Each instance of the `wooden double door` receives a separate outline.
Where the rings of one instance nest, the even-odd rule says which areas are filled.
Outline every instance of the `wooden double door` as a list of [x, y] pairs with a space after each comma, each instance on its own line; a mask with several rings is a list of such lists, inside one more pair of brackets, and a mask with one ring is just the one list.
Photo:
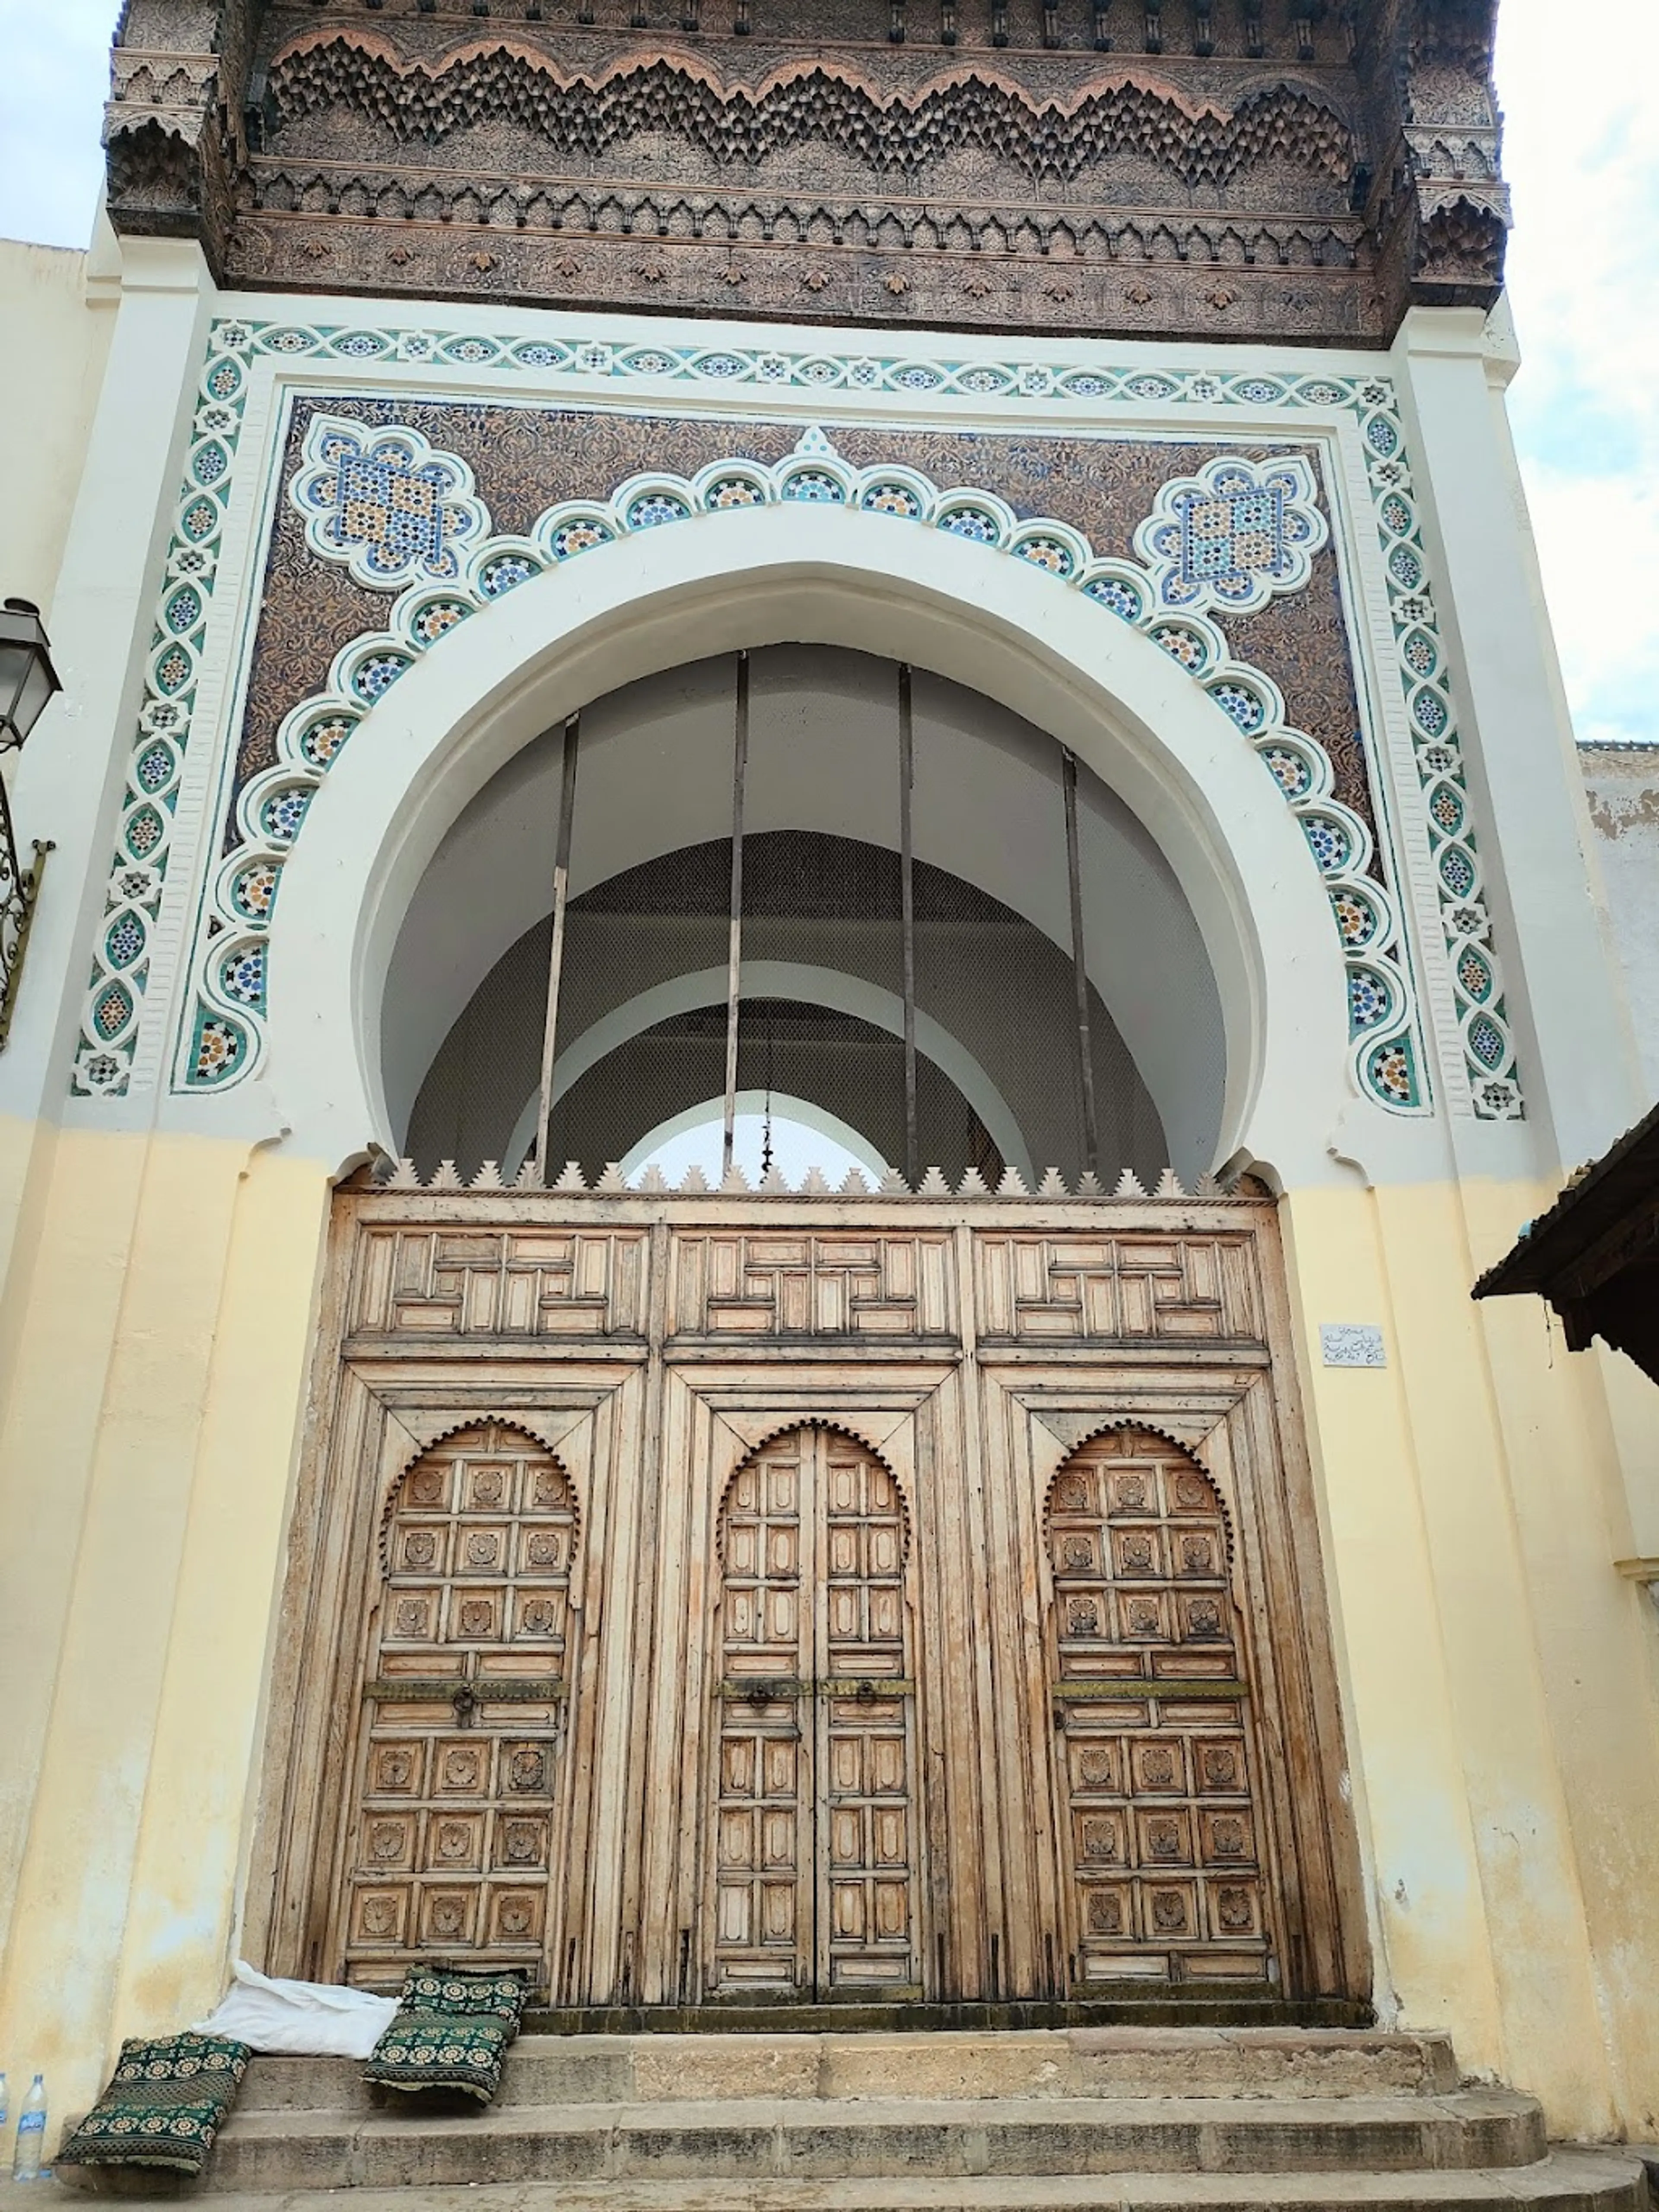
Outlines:
[[[699, 1946], [709, 1996], [787, 1995], [810, 2001], [858, 1990], [920, 1995], [915, 1681], [906, 1580], [908, 1519], [896, 1480], [876, 1456], [842, 1433], [809, 1425], [781, 1435], [732, 1476], [719, 1518], [719, 1671], [714, 1679], [705, 1820], [709, 1885]], [[471, 1956], [523, 1966], [538, 1985], [548, 1979], [555, 1815], [562, 1796], [568, 1689], [568, 1592], [578, 1525], [568, 1480], [552, 1456], [520, 1430], [488, 1422], [466, 1426], [420, 1457], [397, 1486], [371, 1578], [365, 1663], [356, 1689], [343, 1880], [334, 1943], [349, 1975], [369, 1980], [424, 1956]]]
[[1218, 1981], [1315, 1997], [1363, 1996], [1365, 1979], [1314, 1518], [1273, 1309], [1271, 1211], [1236, 1202], [1102, 1211], [988, 1204], [955, 1229], [922, 1206], [896, 1206], [867, 1232], [776, 1210], [764, 1232], [726, 1225], [717, 1200], [618, 1199], [572, 1227], [550, 1193], [481, 1195], [459, 1228], [453, 1196], [345, 1194], [316, 1439], [296, 1521], [251, 1936], [272, 1970], [394, 1990], [408, 1965], [438, 1959], [517, 1966], [553, 2005], [1075, 1999]]
[[733, 1475], [720, 1512], [719, 1663], [711, 1738], [709, 1888], [704, 1942], [708, 1994], [787, 1993], [813, 2000], [875, 1988], [920, 1996], [916, 1694], [906, 1577], [908, 1532], [904, 1505], [893, 1474], [866, 1449], [830, 1429], [806, 1425], [774, 1439]]

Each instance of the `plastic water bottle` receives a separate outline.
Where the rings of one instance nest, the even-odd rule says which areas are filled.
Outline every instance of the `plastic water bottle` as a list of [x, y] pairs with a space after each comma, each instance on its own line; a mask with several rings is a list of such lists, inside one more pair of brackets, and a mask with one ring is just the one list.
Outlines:
[[16, 2182], [32, 2181], [42, 2178], [47, 2104], [43, 2076], [37, 2073], [20, 2109], [13, 2165], [13, 2180]]
[[9, 2100], [6, 2077], [3, 2071], [0, 2071], [0, 2133], [5, 2129], [9, 2118]]

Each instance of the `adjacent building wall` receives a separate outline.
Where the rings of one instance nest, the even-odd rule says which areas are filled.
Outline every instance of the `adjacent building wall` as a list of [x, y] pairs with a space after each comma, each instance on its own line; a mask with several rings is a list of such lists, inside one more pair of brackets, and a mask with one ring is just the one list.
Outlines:
[[1636, 1031], [1646, 1094], [1659, 1099], [1659, 745], [1585, 744], [1579, 751], [1613, 938]]
[[50, 613], [112, 331], [115, 293], [97, 272], [103, 255], [0, 240], [0, 454], [8, 495], [0, 515], [0, 596], [24, 597]]

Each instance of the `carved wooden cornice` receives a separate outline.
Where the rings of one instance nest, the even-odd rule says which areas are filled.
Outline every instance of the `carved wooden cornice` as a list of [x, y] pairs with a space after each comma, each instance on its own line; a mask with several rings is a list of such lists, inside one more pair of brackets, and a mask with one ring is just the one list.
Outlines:
[[1496, 0], [1386, 0], [1369, 23], [1359, 64], [1371, 111], [1373, 142], [1379, 147], [1378, 186], [1371, 214], [1385, 289], [1404, 304], [1490, 305], [1501, 286], [1510, 203], [1500, 170], [1501, 128], [1491, 67]]
[[1463, 302], [1496, 296], [1509, 213], [1490, 77], [1490, 0], [1364, 0], [1341, 12], [1294, 5], [1291, 52], [1250, 1], [1219, 30], [1207, 0], [1158, 0], [1126, 17], [1107, 0], [939, 0], [927, 27], [905, 0], [720, 0], [723, 21], [705, 27], [702, 0], [680, 0], [675, 32], [610, 0], [580, 0], [555, 23], [539, 1], [422, 0], [131, 0], [121, 25], [106, 129], [112, 215], [119, 228], [195, 232], [231, 282], [375, 295], [405, 293], [813, 319], [1349, 342], [1387, 337], [1412, 299]]
[[242, 111], [258, 0], [126, 0], [118, 25], [104, 127], [109, 212], [118, 228], [138, 234], [199, 235], [217, 272], [222, 269], [237, 176], [246, 161]]

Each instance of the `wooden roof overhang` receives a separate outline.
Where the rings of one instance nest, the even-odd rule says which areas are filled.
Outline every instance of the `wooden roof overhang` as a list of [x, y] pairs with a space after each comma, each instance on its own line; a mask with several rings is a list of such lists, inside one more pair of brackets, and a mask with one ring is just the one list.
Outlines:
[[1585, 1349], [1598, 1334], [1659, 1382], [1659, 1105], [1565, 1188], [1551, 1208], [1527, 1226], [1506, 1256], [1480, 1277], [1472, 1291], [1474, 1298], [1532, 1293], [1545, 1297], [1560, 1317], [1570, 1350]]

